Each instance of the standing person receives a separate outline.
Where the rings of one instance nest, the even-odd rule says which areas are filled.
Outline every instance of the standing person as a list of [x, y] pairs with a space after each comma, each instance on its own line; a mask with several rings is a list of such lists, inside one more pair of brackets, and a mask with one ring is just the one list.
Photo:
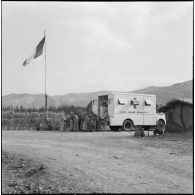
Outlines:
[[78, 130], [81, 130], [82, 128], [82, 115], [80, 110], [78, 113]]
[[91, 129], [90, 125], [91, 127], [90, 122], [90, 116], [87, 115], [86, 118], [86, 122], [87, 126], [86, 129], [87, 131], [91, 131]]
[[90, 114], [87, 118], [88, 119], [87, 122], [87, 126], [89, 131], [93, 130], [92, 129], [92, 122]]
[[73, 131], [73, 119], [74, 118], [70, 117], [69, 122], [70, 122], [69, 131]]
[[70, 126], [69, 130], [72, 131], [74, 130], [74, 119], [73, 112], [70, 112]]
[[70, 131], [70, 116], [68, 114], [66, 121], [66, 130], [69, 131]]
[[84, 113], [83, 122], [82, 129], [83, 131], [87, 131], [88, 130], [87, 125], [88, 118], [87, 117], [86, 113]]
[[36, 125], [36, 130], [39, 131], [40, 129], [40, 123], [38, 121]]
[[98, 125], [99, 127], [98, 119], [97, 115], [94, 114], [95, 127], [95, 131], [98, 131]]
[[63, 120], [64, 124], [63, 127], [63, 131], [66, 131], [67, 129], [67, 117], [65, 116]]
[[78, 123], [79, 121], [78, 115], [79, 114], [75, 113], [74, 118], [74, 131], [78, 131], [79, 129]]
[[104, 131], [105, 129], [106, 124], [107, 126], [108, 111], [108, 106], [106, 102], [104, 101], [103, 101], [101, 106], [100, 107], [100, 129]]
[[62, 113], [63, 125], [63, 131], [65, 131], [66, 125], [66, 121], [67, 117], [65, 113], [65, 112]]
[[83, 112], [82, 114], [81, 112], [80, 119], [80, 128], [79, 126], [80, 130], [84, 131], [83, 130], [83, 126], [85, 117]]
[[96, 119], [94, 115], [92, 113], [92, 120], [91, 125], [92, 123], [91, 127], [92, 125], [92, 130], [93, 132], [96, 131], [96, 127], [97, 123], [96, 125]]

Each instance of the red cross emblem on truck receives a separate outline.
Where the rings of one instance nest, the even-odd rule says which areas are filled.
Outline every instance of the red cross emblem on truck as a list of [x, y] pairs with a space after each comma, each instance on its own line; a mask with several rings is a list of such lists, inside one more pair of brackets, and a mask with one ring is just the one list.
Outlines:
[[136, 106], [139, 105], [140, 102], [135, 98], [134, 97], [132, 101], [131, 99], [131, 103], [136, 110]]

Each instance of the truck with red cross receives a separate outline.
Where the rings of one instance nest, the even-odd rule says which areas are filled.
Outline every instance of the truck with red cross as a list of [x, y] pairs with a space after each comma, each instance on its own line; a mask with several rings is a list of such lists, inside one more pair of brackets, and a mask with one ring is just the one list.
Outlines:
[[107, 118], [107, 125], [109, 125], [112, 130], [116, 130], [121, 129], [128, 131], [135, 130], [135, 126], [140, 126], [146, 130], [150, 130], [154, 129], [158, 126], [164, 133], [165, 129], [166, 122], [165, 113], [156, 113], [156, 95], [146, 94], [137, 94], [121, 92], [113, 92], [115, 91], [97, 97], [92, 100], [92, 112], [97, 115], [99, 119]]

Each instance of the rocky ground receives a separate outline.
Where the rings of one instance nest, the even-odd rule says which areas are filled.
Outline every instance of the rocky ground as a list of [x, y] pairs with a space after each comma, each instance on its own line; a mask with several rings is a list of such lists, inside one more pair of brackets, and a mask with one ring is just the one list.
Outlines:
[[[30, 159], [25, 159], [20, 155], [11, 154], [3, 151], [2, 154], [2, 169], [3, 187], [2, 185], [3, 190], [3, 194], [50, 194], [69, 193], [78, 192], [80, 191], [79, 187], [74, 179], [70, 176], [63, 176], [63, 183], [58, 180], [52, 180], [52, 176], [49, 172], [48, 167], [43, 164], [34, 161]], [[86, 190], [89, 191], [89, 189]]]
[[94, 132], [78, 133], [21, 131], [7, 131], [2, 133], [2, 193], [48, 193], [129, 193], [192, 193], [193, 187], [193, 158], [192, 154], [193, 150], [192, 133], [178, 134], [167, 134], [155, 137], [151, 135], [141, 138], [137, 138], [133, 137], [133, 133], [125, 132]]

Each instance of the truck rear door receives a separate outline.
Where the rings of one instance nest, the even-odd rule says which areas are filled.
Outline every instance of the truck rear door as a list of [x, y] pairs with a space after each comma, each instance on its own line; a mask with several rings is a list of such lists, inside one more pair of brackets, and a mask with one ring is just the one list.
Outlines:
[[109, 97], [108, 100], [108, 113], [109, 117], [113, 117], [114, 115], [114, 98], [113, 97]]

